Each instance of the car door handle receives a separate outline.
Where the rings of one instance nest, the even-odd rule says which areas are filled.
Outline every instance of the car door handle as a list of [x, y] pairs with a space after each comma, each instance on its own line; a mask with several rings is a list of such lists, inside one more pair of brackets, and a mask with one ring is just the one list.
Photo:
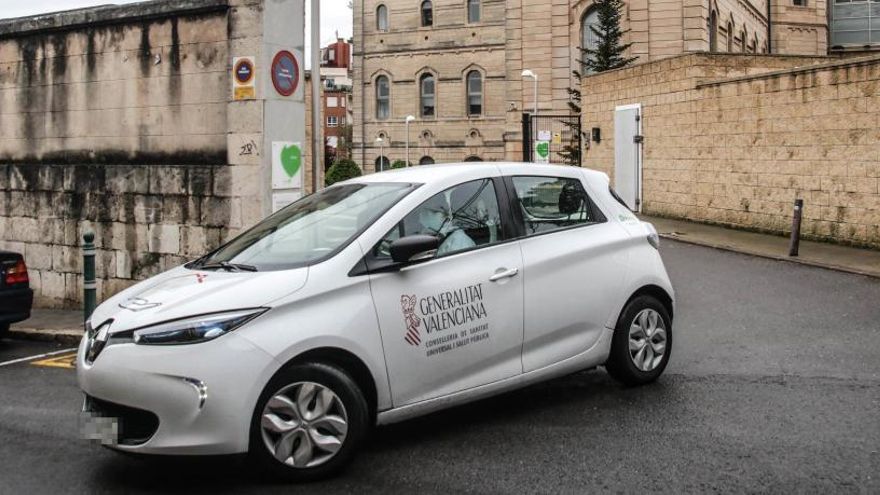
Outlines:
[[513, 268], [500, 272], [496, 273], [489, 277], [489, 281], [493, 282], [512, 277], [518, 275], [518, 268]]

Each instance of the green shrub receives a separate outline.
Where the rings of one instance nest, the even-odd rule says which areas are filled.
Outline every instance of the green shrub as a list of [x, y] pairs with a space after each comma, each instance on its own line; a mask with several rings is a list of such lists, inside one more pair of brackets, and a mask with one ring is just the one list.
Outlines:
[[361, 176], [362, 173], [359, 167], [350, 159], [339, 159], [329, 168], [325, 176], [325, 185], [329, 186], [335, 183]]
[[406, 162], [403, 160], [395, 160], [391, 165], [391, 169], [407, 168], [406, 167]]

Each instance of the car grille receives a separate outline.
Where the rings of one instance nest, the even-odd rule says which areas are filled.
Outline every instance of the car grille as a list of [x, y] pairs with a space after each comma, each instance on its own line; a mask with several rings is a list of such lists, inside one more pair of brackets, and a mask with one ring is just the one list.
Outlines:
[[114, 403], [86, 395], [84, 411], [101, 417], [116, 418], [118, 422], [118, 432], [117, 443], [121, 445], [139, 445], [145, 443], [155, 434], [159, 425], [159, 419], [153, 412]]

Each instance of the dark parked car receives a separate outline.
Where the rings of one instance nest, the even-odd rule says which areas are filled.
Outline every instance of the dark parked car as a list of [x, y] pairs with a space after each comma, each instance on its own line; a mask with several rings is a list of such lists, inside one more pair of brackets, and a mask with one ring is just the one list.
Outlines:
[[9, 330], [9, 324], [25, 320], [30, 317], [33, 297], [33, 292], [29, 285], [29, 278], [27, 268], [23, 256], [17, 253], [0, 250], [0, 338]]

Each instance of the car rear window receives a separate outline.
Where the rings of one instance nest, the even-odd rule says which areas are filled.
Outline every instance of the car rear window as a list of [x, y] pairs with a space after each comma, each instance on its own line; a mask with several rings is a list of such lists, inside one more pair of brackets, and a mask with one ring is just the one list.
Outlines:
[[519, 205], [522, 213], [527, 236], [575, 226], [593, 224], [606, 221], [606, 219], [591, 200], [579, 180], [571, 178], [532, 176], [515, 176], [512, 180]]

